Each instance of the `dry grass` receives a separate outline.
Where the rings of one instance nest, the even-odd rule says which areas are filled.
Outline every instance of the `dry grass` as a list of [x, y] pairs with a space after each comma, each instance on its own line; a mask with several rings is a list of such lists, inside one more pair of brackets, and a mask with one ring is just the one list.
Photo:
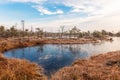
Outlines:
[[16, 40], [18, 41], [10, 40], [3, 40], [5, 41], [0, 41], [0, 52], [2, 52], [12, 49], [26, 47], [35, 45], [39, 44], [37, 43], [41, 41], [36, 40], [32, 41], [24, 41]]
[[[111, 52], [107, 54], [103, 54], [96, 56], [89, 58], [91, 59], [85, 60], [78, 60], [74, 62], [71, 66], [67, 67], [65, 67], [61, 69], [53, 75], [52, 74], [51, 80], [120, 80], [120, 51], [116, 52]], [[0, 53], [0, 80], [47, 80], [47, 78], [44, 74], [43, 76], [43, 69], [37, 65], [29, 62], [30, 61], [15, 59], [8, 59], [4, 58]], [[10, 40], [12, 41], [6, 40], [0, 41], [0, 52], [3, 52], [7, 50], [17, 48], [31, 46], [39, 44], [44, 44], [48, 43], [59, 44], [59, 43], [64, 44], [73, 44], [78, 43], [80, 44], [85, 43], [96, 42], [97, 40], [72, 39], [46, 39], [42, 40], [38, 40], [28, 41], [19, 42], [21, 41], [16, 41]]]
[[32, 63], [28, 62], [30, 61], [15, 59], [8, 59], [4, 58], [1, 54], [0, 57], [0, 80], [47, 80], [47, 78], [44, 74], [43, 76], [43, 69], [36, 64]]
[[8, 39], [0, 40], [0, 52], [3, 52], [11, 49], [25, 47], [32, 46], [40, 44], [81, 44], [90, 43], [94, 43], [99, 42], [97, 40], [89, 39], [83, 39], [85, 38], [77, 39], [38, 39], [30, 40], [26, 40], [22, 41], [24, 40], [18, 40], [20, 39], [15, 40], [10, 38], [11, 39]]
[[72, 66], [66, 67], [61, 69], [53, 75], [52, 74], [52, 79], [50, 80], [120, 80], [120, 51], [116, 52], [111, 52], [107, 54], [103, 54], [96, 56], [89, 58], [91, 59], [85, 60], [78, 60], [71, 65]]
[[[61, 69], [53, 75], [52, 74], [51, 80], [120, 80], [120, 51], [116, 52], [111, 52], [106, 54], [102, 54], [97, 56], [94, 56], [87, 60], [86, 59], [80, 60], [75, 61], [71, 66], [67, 67], [65, 67]], [[15, 59], [7, 59], [0, 55], [0, 80], [48, 80], [46, 76], [44, 75], [43, 74], [43, 69], [37, 65], [29, 62], [30, 61]]]
[[95, 39], [87, 39], [83, 38], [75, 39], [77, 38], [73, 39], [72, 38], [70, 39], [47, 39], [43, 40], [43, 43], [50, 44], [81, 44], [92, 43], [96, 43], [99, 42]]

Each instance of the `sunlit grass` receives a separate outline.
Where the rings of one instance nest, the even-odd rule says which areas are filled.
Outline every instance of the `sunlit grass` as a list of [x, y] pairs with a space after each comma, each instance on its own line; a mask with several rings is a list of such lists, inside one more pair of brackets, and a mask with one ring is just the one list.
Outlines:
[[[111, 52], [107, 54], [101, 55], [103, 54], [96, 56], [89, 58], [91, 59], [85, 60], [78, 60], [71, 65], [73, 66], [65, 67], [61, 69], [53, 75], [52, 76], [52, 80], [120, 80], [120, 61], [119, 63], [120, 59], [120, 51], [116, 52]], [[110, 62], [112, 61], [114, 62], [110, 64], [112, 65], [107, 65], [109, 61]], [[116, 60], [116, 64], [115, 62]]]
[[36, 64], [34, 63], [30, 63], [29, 61], [16, 59], [8, 59], [4, 58], [1, 54], [0, 57], [0, 80], [47, 80], [47, 78], [44, 74], [43, 76], [43, 69]]

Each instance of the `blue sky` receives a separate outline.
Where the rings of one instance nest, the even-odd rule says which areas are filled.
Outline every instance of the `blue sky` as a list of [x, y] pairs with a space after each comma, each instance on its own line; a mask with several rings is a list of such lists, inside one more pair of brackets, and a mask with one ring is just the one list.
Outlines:
[[39, 27], [49, 31], [53, 31], [58, 30], [59, 26], [64, 25], [66, 26], [66, 30], [74, 26], [77, 26], [83, 30], [90, 30], [101, 29], [105, 29], [113, 31], [120, 30], [120, 26], [119, 28], [120, 22], [119, 24], [120, 18], [120, 0], [99, 0], [101, 1], [95, 0], [55, 0], [1, 0], [0, 3], [0, 25], [4, 25], [8, 27], [15, 24], [16, 23], [18, 24], [18, 28], [21, 28], [20, 22], [21, 20], [25, 20], [26, 24], [26, 28], [30, 28], [30, 26]]

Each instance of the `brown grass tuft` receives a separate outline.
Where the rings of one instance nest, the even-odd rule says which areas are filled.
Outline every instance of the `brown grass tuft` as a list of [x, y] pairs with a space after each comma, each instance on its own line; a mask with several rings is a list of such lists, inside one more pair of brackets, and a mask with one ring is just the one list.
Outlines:
[[43, 69], [36, 64], [34, 63], [30, 63], [29, 61], [16, 59], [8, 59], [4, 58], [0, 53], [0, 80], [47, 80], [47, 78], [44, 74], [43, 76]]
[[111, 52], [107, 54], [103, 54], [96, 56], [89, 58], [91, 59], [85, 60], [78, 60], [71, 65], [73, 66], [66, 67], [61, 69], [53, 75], [52, 74], [52, 79], [50, 80], [120, 80], [120, 51], [116, 52]]

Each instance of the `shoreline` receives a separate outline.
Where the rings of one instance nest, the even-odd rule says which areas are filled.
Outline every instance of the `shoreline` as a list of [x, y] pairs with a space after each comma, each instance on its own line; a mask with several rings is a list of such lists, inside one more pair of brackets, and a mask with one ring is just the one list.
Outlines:
[[73, 64], [67, 67], [64, 67], [56, 72], [56, 73], [52, 75], [51, 80], [57, 80], [55, 79], [60, 80], [120, 80], [120, 75], [119, 77], [120, 71], [120, 51], [112, 51], [114, 52], [109, 52], [102, 54], [98, 54], [100, 55], [93, 56], [89, 59], [79, 59], [74, 62], [73, 63]]
[[[120, 75], [119, 69], [120, 71], [120, 51], [111, 51], [113, 52], [102, 53], [95, 56], [93, 56], [87, 59], [79, 59], [75, 61], [69, 66], [64, 67], [60, 69], [56, 72], [53, 74], [52, 74], [50, 78], [46, 75], [45, 75], [42, 67], [37, 65], [37, 64], [32, 63], [26, 60], [22, 60], [13, 58], [14, 59], [8, 59], [4, 57], [3, 57], [2, 53], [0, 56], [0, 60], [3, 60], [0, 63], [2, 65], [0, 70], [4, 72], [3, 75], [5, 74], [7, 74], [3, 71], [7, 69], [11, 71], [14, 76], [16, 74], [13, 72], [19, 71], [17, 72], [21, 72], [22, 74], [24, 73], [29, 79], [31, 75], [33, 79], [39, 78], [38, 79], [43, 80], [57, 80], [55, 79], [60, 80], [107, 80], [105, 79], [112, 80], [110, 79], [115, 80], [119, 80], [120, 78], [119, 73]], [[8, 77], [12, 74], [10, 73], [9, 72]], [[39, 69], [40, 69], [40, 74], [38, 74]], [[28, 67], [32, 69], [29, 71]], [[6, 65], [11, 65], [7, 67]], [[12, 67], [13, 68], [8, 68], [8, 67]], [[25, 79], [25, 77], [21, 78], [24, 79]], [[39, 76], [41, 77], [38, 78], [38, 76]], [[13, 79], [13, 77], [10, 78]], [[26, 66], [21, 66], [24, 65]], [[27, 69], [27, 73], [26, 71]], [[38, 71], [36, 71], [37, 69]], [[19, 73], [18, 75], [20, 75]], [[1, 76], [0, 78], [1, 80]], [[15, 67], [16, 66], [18, 67]], [[13, 69], [15, 70], [12, 70]]]
[[[85, 59], [79, 60], [79, 59], [74, 62], [73, 63], [73, 64], [67, 67], [64, 67], [59, 70], [53, 74], [51, 76], [50, 80], [64, 80], [64, 79], [68, 80], [75, 79], [75, 80], [79, 79], [86, 80], [87, 77], [88, 80], [91, 79], [96, 79], [103, 80], [108, 78], [103, 78], [106, 77], [108, 77], [109, 80], [109, 77], [108, 76], [104, 74], [104, 72], [108, 74], [111, 74], [106, 72], [111, 72], [115, 66], [115, 68], [116, 68], [115, 64], [116, 65], [118, 66], [118, 64], [115, 63], [120, 63], [120, 59], [119, 61], [120, 55], [120, 51], [112, 51], [114, 52], [109, 52], [104, 54], [100, 54], [95, 56], [93, 56], [89, 59]], [[2, 55], [1, 52], [2, 52], [12, 49], [26, 47], [33, 46], [41, 44], [82, 44], [93, 43], [97, 43], [99, 42], [98, 39], [93, 40], [91, 39], [70, 39], [72, 40], [68, 39], [41, 39], [37, 40], [27, 41], [27, 40], [23, 42], [11, 40], [6, 40], [2, 41], [7, 44], [6, 45], [4, 49], [2, 50], [0, 46], [0, 54], [1, 55]], [[27, 60], [13, 59], [4, 58], [5, 59], [5, 60], [10, 61], [11, 61], [11, 64], [16, 64], [17, 67], [18, 63], [20, 63], [24, 61], [25, 61]], [[48, 76], [47, 76], [43, 73], [45, 72], [41, 73], [43, 79], [41, 80], [47, 80]], [[32, 62], [27, 62], [27, 64], [28, 66], [32, 64]], [[116, 75], [118, 79], [120, 79], [117, 75], [119, 74], [117, 73], [114, 74]], [[40, 67], [40, 69], [42, 69], [40, 65], [39, 67], [38, 65], [34, 68]], [[3, 58], [3, 57], [0, 56], [0, 60], [1, 59], [3, 59]], [[20, 62], [15, 62], [16, 60]], [[118, 68], [114, 70], [117, 71]], [[4, 63], [4, 60], [1, 62]], [[37, 73], [33, 71], [35, 74]], [[70, 76], [68, 75], [72, 75], [72, 77]], [[15, 68], [14, 66], [11, 67]], [[23, 71], [25, 69], [24, 67]], [[102, 73], [99, 72], [103, 71], [102, 72]], [[33, 75], [31, 74], [30, 74], [31, 76]], [[85, 75], [86, 77], [86, 78], [84, 77]], [[9, 64], [8, 62], [7, 64]], [[19, 67], [21, 67], [20, 65]], [[105, 76], [103, 77], [101, 76]], [[32, 69], [32, 66], [31, 67]], [[3, 70], [4, 72], [4, 69]], [[64, 75], [66, 76], [63, 76]]]
[[79, 39], [37, 39], [31, 40], [27, 39], [23, 41], [19, 39], [11, 39], [1, 40], [0, 43], [0, 51], [2, 54], [5, 50], [6, 51], [13, 49], [27, 47], [34, 46], [42, 44], [81, 44], [94, 43], [98, 43], [99, 42], [98, 39], [87, 39], [81, 38]]

